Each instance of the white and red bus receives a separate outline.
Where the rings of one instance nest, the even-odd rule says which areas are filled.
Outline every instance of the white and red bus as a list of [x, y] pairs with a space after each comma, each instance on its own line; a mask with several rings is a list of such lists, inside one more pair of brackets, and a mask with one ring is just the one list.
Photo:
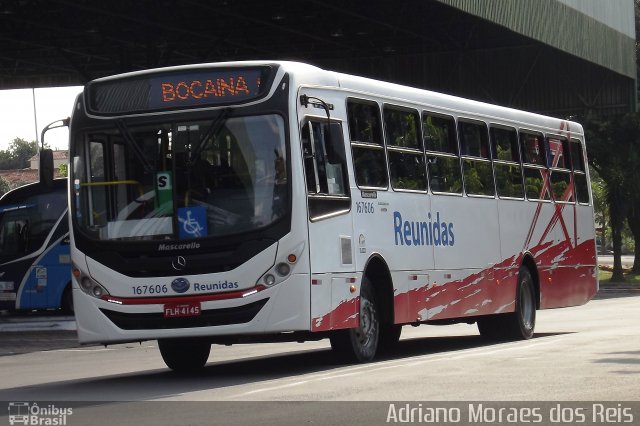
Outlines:
[[206, 363], [212, 343], [318, 339], [328, 337], [335, 350], [358, 361], [369, 361], [383, 348], [397, 343], [403, 324], [477, 322], [481, 335], [496, 339], [526, 339], [533, 336], [536, 310], [585, 304], [598, 291], [593, 210], [582, 127], [577, 123], [289, 62], [232, 62], [163, 68], [108, 77], [89, 82], [77, 100], [70, 123], [70, 216], [75, 308], [80, 342], [105, 344], [157, 339], [163, 360], [174, 370], [199, 369]]

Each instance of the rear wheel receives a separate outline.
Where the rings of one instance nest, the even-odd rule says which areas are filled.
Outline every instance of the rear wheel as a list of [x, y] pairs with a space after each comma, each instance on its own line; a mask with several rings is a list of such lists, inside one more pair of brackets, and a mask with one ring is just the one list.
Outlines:
[[332, 348], [338, 353], [351, 361], [366, 362], [370, 361], [375, 357], [378, 347], [380, 331], [380, 323], [374, 291], [371, 282], [364, 276], [362, 282], [360, 296], [360, 322], [357, 328], [345, 330], [339, 330], [333, 333], [330, 339]]
[[205, 341], [188, 339], [160, 339], [158, 342], [160, 353], [166, 365], [171, 369], [178, 372], [194, 372], [203, 368], [207, 361], [210, 353], [211, 344]]
[[477, 323], [480, 334], [484, 337], [495, 340], [514, 340], [529, 339], [533, 336], [534, 332], [536, 316], [536, 303], [534, 282], [530, 272], [525, 266], [522, 266], [519, 271], [515, 303], [516, 303], [515, 312], [506, 314], [492, 315], [478, 319]]

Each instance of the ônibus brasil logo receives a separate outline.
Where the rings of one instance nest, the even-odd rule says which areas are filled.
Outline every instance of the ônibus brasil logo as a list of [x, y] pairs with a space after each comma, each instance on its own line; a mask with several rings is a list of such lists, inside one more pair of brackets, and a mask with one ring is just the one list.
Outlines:
[[9, 402], [8, 407], [10, 425], [53, 425], [62, 426], [67, 424], [67, 418], [73, 414], [73, 409], [69, 407], [60, 407], [53, 404], [48, 404], [45, 406], [39, 406], [38, 403], [22, 402]]

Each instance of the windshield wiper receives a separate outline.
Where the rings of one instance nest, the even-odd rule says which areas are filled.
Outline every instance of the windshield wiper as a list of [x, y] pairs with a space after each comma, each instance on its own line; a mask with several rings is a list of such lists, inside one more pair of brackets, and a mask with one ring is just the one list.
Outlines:
[[144, 153], [138, 144], [129, 131], [126, 125], [123, 120], [117, 120], [116, 125], [127, 143], [132, 147], [133, 151], [136, 156], [141, 162], [144, 168], [145, 172], [150, 173], [156, 172], [155, 170], [148, 161], [144, 154]]

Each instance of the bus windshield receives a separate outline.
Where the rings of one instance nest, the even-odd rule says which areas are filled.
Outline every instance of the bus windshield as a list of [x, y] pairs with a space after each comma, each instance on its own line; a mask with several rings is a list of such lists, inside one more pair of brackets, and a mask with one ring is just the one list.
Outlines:
[[158, 122], [151, 124], [129, 124], [119, 121], [111, 127], [78, 133], [73, 162], [74, 219], [83, 233], [96, 240], [143, 240], [194, 239], [243, 233], [267, 226], [283, 216], [288, 205], [285, 129], [283, 117], [274, 114], [227, 118], [228, 111], [224, 110], [211, 120]]
[[26, 255], [40, 249], [46, 238], [66, 207], [66, 200], [64, 196], [64, 187], [56, 192], [34, 195], [28, 197], [18, 204], [0, 206], [0, 260], [4, 262]]

